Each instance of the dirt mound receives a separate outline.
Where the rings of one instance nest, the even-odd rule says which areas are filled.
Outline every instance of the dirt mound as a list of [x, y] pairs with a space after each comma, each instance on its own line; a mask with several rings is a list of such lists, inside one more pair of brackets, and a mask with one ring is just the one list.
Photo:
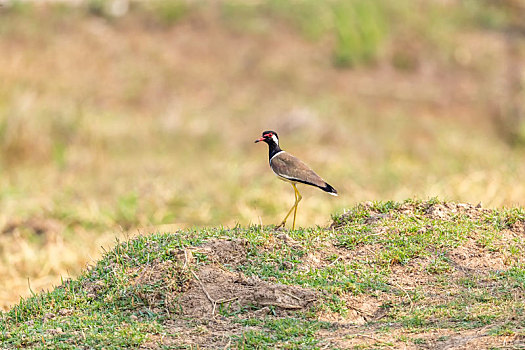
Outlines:
[[[132, 281], [132, 290], [146, 306], [155, 309], [165, 309], [169, 312], [176, 312], [196, 318], [215, 316], [221, 309], [231, 313], [247, 308], [257, 309], [267, 307], [272, 307], [278, 310], [297, 310], [307, 307], [317, 299], [313, 291], [296, 286], [290, 286], [267, 282], [255, 277], [248, 277], [240, 272], [234, 272], [227, 269], [228, 265], [239, 265], [246, 261], [246, 248], [247, 242], [243, 240], [227, 240], [215, 239], [207, 242], [202, 246], [186, 250], [176, 250], [173, 260], [162, 261], [129, 271], [131, 275], [136, 276]], [[199, 259], [206, 259], [209, 264], [202, 264]], [[87, 288], [90, 293], [94, 293], [93, 286]]]
[[[122, 288], [134, 294], [126, 300], [134, 300], [133, 316], [140, 319], [144, 308], [163, 315], [163, 327], [169, 336], [151, 334], [141, 348], [181, 347], [224, 348], [254, 340], [245, 336], [264, 337], [284, 325], [283, 321], [315, 314], [308, 322], [323, 324], [314, 333], [319, 346], [344, 348], [379, 345], [386, 342], [397, 348], [472, 348], [498, 345], [505, 336], [514, 344], [521, 344], [519, 329], [498, 319], [485, 326], [477, 320], [487, 319], [487, 311], [496, 304], [510, 314], [521, 301], [521, 290], [514, 278], [506, 273], [511, 267], [520, 266], [522, 255], [509, 248], [515, 245], [521, 250], [524, 228], [523, 216], [494, 211], [468, 204], [430, 202], [363, 204], [337, 223], [348, 228], [318, 233], [333, 235], [313, 247], [310, 242], [280, 231], [259, 248], [257, 258], [251, 258], [252, 244], [246, 239], [211, 238], [197, 246], [171, 250], [159, 260], [125, 271], [130, 278], [130, 288]], [[309, 275], [316, 271], [325, 284], [316, 290], [273, 282], [271, 274], [249, 275], [242, 272], [262, 261], [286, 275], [292, 273]], [[103, 299], [105, 286], [96, 281], [84, 288], [94, 297]], [[409, 257], [404, 260], [391, 258], [391, 249], [398, 249]], [[427, 326], [435, 328], [409, 336], [411, 341], [407, 343], [407, 334]], [[438, 241], [433, 241], [435, 226], [445, 232]], [[333, 289], [338, 299], [332, 303], [327, 297]], [[462, 304], [473, 305], [467, 312], [462, 309]], [[388, 333], [381, 329], [386, 325], [391, 328]], [[108, 269], [123, 268], [109, 264]], [[267, 253], [270, 258], [257, 259]]]
[[[477, 219], [493, 211], [492, 209], [482, 208], [481, 204], [475, 205], [467, 203], [456, 203], [450, 202], [442, 203], [438, 203], [431, 201], [425, 201], [423, 202], [407, 202], [389, 209], [386, 213], [376, 208], [372, 202], [366, 202], [360, 205], [361, 208], [369, 211], [369, 216], [364, 219], [366, 224], [370, 224], [375, 223], [383, 219], [387, 219], [392, 218], [393, 213], [401, 213], [408, 216], [418, 216], [423, 215], [434, 219], [438, 219], [444, 221], [454, 221], [458, 214], [466, 216], [470, 219]], [[330, 228], [337, 228], [343, 226], [346, 221], [350, 221], [355, 213], [350, 211], [344, 214], [331, 224]]]
[[[312, 291], [304, 288], [266, 282], [256, 278], [248, 278], [244, 274], [231, 272], [216, 264], [200, 266], [185, 266], [177, 262], [169, 261], [152, 265], [138, 275], [134, 282], [133, 287], [145, 305], [157, 312], [176, 314], [183, 317], [168, 317], [163, 326], [176, 336], [164, 337], [151, 336], [150, 341], [140, 347], [157, 349], [161, 346], [195, 346], [199, 348], [228, 348], [231, 336], [240, 335], [249, 330], [256, 330], [261, 327], [243, 325], [226, 316], [243, 311], [241, 318], [288, 316], [292, 312], [311, 306], [316, 300], [316, 294]], [[150, 288], [152, 283], [157, 283], [156, 288]]]
[[184, 315], [190, 315], [194, 317], [206, 317], [215, 315], [219, 309], [229, 312], [235, 312], [245, 308], [252, 308], [273, 307], [283, 310], [298, 310], [306, 307], [316, 300], [315, 292], [296, 286], [288, 286], [266, 282], [254, 277], [247, 278], [244, 274], [230, 272], [213, 265], [203, 267], [196, 272], [193, 285], [182, 297], [179, 301]]
[[[467, 216], [470, 219], [476, 219], [487, 213], [492, 211], [489, 209], [482, 208], [480, 203], [475, 206], [471, 204], [467, 203], [454, 203], [450, 202], [444, 203], [433, 203], [423, 202], [423, 208], [425, 215], [430, 216], [431, 218], [450, 221], [454, 219], [454, 215], [455, 216], [459, 214]], [[406, 210], [413, 210], [414, 206], [404, 204], [400, 209], [401, 211]]]
[[198, 251], [205, 254], [213, 261], [220, 264], [231, 265], [236, 265], [246, 263], [246, 250], [248, 242], [244, 239], [225, 240], [223, 239], [214, 239], [205, 243], [203, 246], [199, 247]]
[[[142, 348], [159, 348], [159, 343], [164, 346], [193, 345], [203, 348], [228, 348], [231, 335], [240, 335], [250, 329], [255, 330], [260, 328], [253, 326], [245, 326], [224, 316], [242, 313], [241, 318], [264, 317], [287, 317], [293, 312], [312, 306], [317, 299], [316, 292], [309, 289], [264, 281], [256, 277], [248, 277], [241, 272], [231, 271], [227, 268], [227, 264], [241, 264], [246, 261], [246, 240], [229, 240], [213, 239], [201, 246], [185, 250], [181, 249], [174, 252], [172, 260], [158, 261], [144, 267], [134, 269], [128, 272], [135, 276], [132, 280], [130, 289], [147, 308], [169, 315], [176, 314], [183, 317], [170, 317], [165, 321], [164, 326], [178, 336], [163, 338], [153, 336]], [[103, 293], [97, 282], [84, 286], [94, 297]], [[202, 265], [202, 261], [204, 253], [207, 263]]]

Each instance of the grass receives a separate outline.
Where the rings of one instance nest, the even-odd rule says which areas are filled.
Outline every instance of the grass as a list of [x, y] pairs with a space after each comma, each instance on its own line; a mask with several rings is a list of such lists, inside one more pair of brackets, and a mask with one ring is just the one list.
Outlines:
[[[334, 346], [358, 339], [363, 334], [376, 341], [377, 346], [407, 342], [422, 344], [462, 331], [488, 329], [481, 335], [493, 344], [524, 333], [523, 312], [525, 306], [522, 294], [525, 273], [522, 260], [525, 244], [516, 225], [525, 223], [525, 212], [518, 208], [511, 210], [487, 210], [433, 199], [428, 201], [380, 202], [358, 204], [343, 215], [335, 215], [333, 228], [300, 229], [284, 234], [269, 227], [244, 227], [188, 230], [171, 233], [155, 233], [120, 242], [100, 260], [77, 278], [66, 280], [54, 290], [33, 295], [0, 315], [0, 343], [8, 347], [30, 346], [34, 348], [56, 346], [67, 348], [80, 344], [95, 347], [115, 347], [159, 344], [161, 336], [181, 346], [190, 346], [171, 331], [171, 324], [180, 318], [184, 329], [202, 345], [214, 338], [217, 330], [207, 317], [187, 320], [188, 304], [184, 302], [184, 295], [191, 292], [192, 285], [202, 293], [194, 277], [196, 273], [202, 274], [206, 266], [217, 266], [221, 247], [211, 251], [205, 248], [210, 240], [246, 242], [246, 260], [222, 265], [222, 269], [264, 281], [314, 290], [318, 296], [314, 305], [290, 314], [276, 306], [267, 308], [266, 317], [252, 313], [264, 309], [261, 305], [249, 304], [237, 309], [225, 305], [217, 309], [224, 321], [230, 322], [232, 331], [226, 335], [229, 343], [241, 348], [272, 346], [317, 348], [327, 344]], [[495, 269], [487, 266], [501, 259], [510, 236], [514, 238], [518, 259], [509, 265], [501, 263]], [[489, 234], [493, 237], [493, 244], [500, 246], [499, 251], [477, 245], [477, 237]], [[366, 322], [351, 332], [345, 331], [345, 324], [356, 322], [356, 309]], [[461, 257], [464, 249], [485, 259], [468, 261]], [[362, 298], [378, 305], [374, 310], [365, 310]], [[375, 237], [369, 240], [354, 240], [364, 232]], [[396, 332], [390, 335], [384, 329], [394, 326]], [[187, 250], [193, 251], [191, 261], [187, 259]], [[427, 235], [429, 226], [436, 230]]]
[[[110, 251], [116, 236], [125, 240], [154, 226], [170, 224], [177, 228], [271, 224], [279, 221], [294, 199], [288, 185], [276, 181], [266, 165], [266, 150], [251, 143], [264, 130], [271, 128], [280, 132], [283, 148], [305, 160], [342, 194], [335, 199], [313, 189], [304, 189], [297, 225], [307, 228], [296, 239], [313, 241], [295, 249], [278, 248], [286, 258], [275, 273], [272, 252], [251, 252], [261, 265], [242, 267], [258, 273], [273, 273], [282, 283], [320, 284], [308, 270], [296, 274], [285, 269], [289, 262], [294, 268], [329, 231], [320, 236], [315, 225], [327, 225], [327, 213], [340, 212], [358, 202], [384, 198], [439, 197], [499, 207], [523, 204], [523, 149], [512, 148], [491, 128], [491, 102], [499, 97], [489, 92], [507, 65], [499, 45], [504, 39], [485, 35], [486, 30], [505, 27], [505, 13], [490, 11], [475, 2], [449, 7], [433, 3], [413, 12], [405, 2], [359, 1], [267, 1], [252, 5], [228, 0], [213, 10], [198, 4], [162, 1], [133, 3], [127, 16], [113, 17], [99, 0], [90, 2], [89, 7], [41, 6], [21, 3], [0, 13], [0, 103], [0, 272], [6, 287], [0, 291], [0, 307], [5, 310], [20, 299], [59, 283], [60, 279], [78, 275], [87, 264], [101, 258], [101, 246]], [[353, 221], [336, 240], [342, 249], [355, 250], [364, 245], [387, 244], [391, 249], [376, 251], [380, 271], [369, 271], [366, 261], [350, 266], [361, 274], [357, 276], [337, 261], [325, 274], [348, 274], [344, 279], [331, 281], [330, 290], [351, 289], [357, 293], [384, 288], [384, 266], [430, 256], [423, 243], [433, 234], [447, 231], [441, 251], [462, 243], [461, 234], [452, 225], [425, 218], [425, 225], [437, 225], [435, 230], [417, 233], [420, 224], [401, 217], [391, 222], [399, 229], [382, 238], [372, 233], [376, 226]], [[503, 250], [509, 264], [519, 260], [519, 242], [500, 243], [490, 231], [483, 233], [477, 241], [495, 251]], [[443, 257], [436, 257], [427, 269], [438, 275], [454, 269]], [[345, 309], [344, 300], [333, 301], [332, 309]], [[460, 48], [470, 62], [455, 59]], [[413, 234], [418, 240], [407, 242], [402, 237]]]
[[312, 349], [317, 348], [320, 340], [316, 338], [316, 332], [323, 328], [328, 329], [333, 328], [328, 322], [320, 322], [312, 320], [306, 320], [294, 318], [286, 319], [266, 319], [262, 320], [256, 319], [250, 319], [241, 321], [242, 324], [248, 326], [259, 326], [264, 329], [260, 331], [249, 331], [239, 336], [232, 338], [237, 342], [237, 346], [242, 349], [264, 348], [279, 345], [283, 345], [288, 348], [303, 348]]

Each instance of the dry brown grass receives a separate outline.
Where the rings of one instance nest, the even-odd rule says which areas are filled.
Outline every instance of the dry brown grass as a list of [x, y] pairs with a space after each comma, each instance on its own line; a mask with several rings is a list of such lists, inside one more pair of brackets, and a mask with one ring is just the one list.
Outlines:
[[[135, 13], [119, 20], [39, 7], [31, 12], [0, 14], [0, 140], [2, 177], [0, 181], [0, 228], [22, 222], [0, 235], [0, 275], [6, 287], [0, 293], [0, 307], [5, 308], [28, 293], [27, 278], [35, 291], [58, 282], [61, 276], [77, 273], [87, 262], [100, 257], [100, 246], [109, 247], [119, 233], [172, 222], [181, 227], [198, 225], [272, 224], [278, 222], [294, 198], [289, 185], [276, 181], [266, 165], [266, 148], [252, 143], [262, 130], [271, 128], [280, 132], [282, 147], [304, 159], [342, 193], [337, 200], [313, 189], [304, 189], [298, 220], [300, 226], [328, 224], [328, 215], [361, 200], [436, 196], [494, 206], [523, 204], [525, 193], [523, 152], [509, 147], [491, 128], [489, 104], [506, 60], [501, 56], [502, 38], [482, 31], [462, 32], [446, 41], [450, 59], [439, 57], [440, 48], [417, 50], [417, 65], [409, 71], [396, 69], [393, 63], [399, 38], [387, 42], [383, 59], [374, 66], [345, 71], [332, 66], [330, 37], [311, 43], [281, 21], [263, 21], [262, 30], [243, 30], [227, 21], [215, 8], [191, 12], [174, 25], [161, 25]], [[53, 220], [59, 224], [38, 234], [26, 224], [30, 220]]]

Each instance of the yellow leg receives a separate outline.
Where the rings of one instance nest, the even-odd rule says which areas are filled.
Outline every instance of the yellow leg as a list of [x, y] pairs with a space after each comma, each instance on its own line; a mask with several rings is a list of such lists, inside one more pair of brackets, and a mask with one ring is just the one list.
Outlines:
[[295, 225], [296, 217], [297, 207], [302, 198], [301, 194], [300, 194], [295, 185], [296, 184], [292, 184], [293, 187], [296, 194], [296, 201], [294, 205], [294, 216], [292, 230], [295, 230]]
[[[297, 196], [298, 192], [295, 186], [296, 185], [292, 183], [293, 188], [294, 186], [295, 201], [293, 206], [292, 206], [287, 214], [280, 224], [275, 228], [279, 228], [282, 227], [285, 225], [287, 219], [293, 210], [296, 209], [297, 204], [298, 202], [298, 198]], [[295, 219], [294, 217], [294, 221], [295, 223]]]

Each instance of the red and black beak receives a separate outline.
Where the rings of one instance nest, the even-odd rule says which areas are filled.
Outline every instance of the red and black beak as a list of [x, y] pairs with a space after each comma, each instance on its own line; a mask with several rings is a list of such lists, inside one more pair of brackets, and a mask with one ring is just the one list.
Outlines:
[[265, 139], [265, 137], [262, 137], [254, 141], [254, 143], [258, 143], [258, 142], [266, 140]]

